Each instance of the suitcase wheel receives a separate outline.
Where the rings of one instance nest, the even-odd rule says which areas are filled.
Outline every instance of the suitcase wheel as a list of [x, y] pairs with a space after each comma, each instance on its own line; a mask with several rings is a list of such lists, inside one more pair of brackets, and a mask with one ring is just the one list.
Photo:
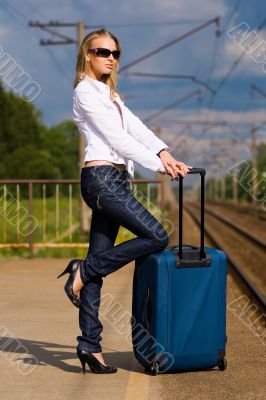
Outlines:
[[219, 362], [218, 365], [219, 370], [221, 371], [225, 371], [227, 367], [227, 362], [226, 358], [223, 357]]
[[159, 364], [158, 362], [154, 362], [152, 366], [146, 367], [145, 368], [145, 372], [150, 374], [154, 376], [158, 375], [159, 373]]
[[157, 362], [155, 362], [150, 369], [151, 374], [154, 376], [158, 375], [159, 373], [159, 363]]

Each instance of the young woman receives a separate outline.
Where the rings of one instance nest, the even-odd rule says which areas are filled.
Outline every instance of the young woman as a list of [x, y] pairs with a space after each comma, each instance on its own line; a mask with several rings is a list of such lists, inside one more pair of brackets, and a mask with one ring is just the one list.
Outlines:
[[[184, 177], [191, 167], [177, 161], [171, 156], [169, 147], [141, 122], [124, 104], [116, 92], [117, 73], [121, 50], [118, 39], [108, 31], [103, 29], [90, 33], [84, 38], [79, 51], [76, 67], [76, 77], [74, 85], [73, 108], [74, 120], [85, 143], [85, 164], [81, 172], [81, 191], [84, 201], [92, 210], [89, 248], [87, 256], [84, 260], [72, 260], [61, 275], [70, 274], [65, 286], [65, 290], [72, 303], [79, 308], [79, 321], [82, 335], [78, 337], [77, 354], [81, 362], [84, 374], [86, 362], [89, 366], [91, 371], [97, 373], [117, 373], [117, 368], [105, 364], [101, 351], [100, 340], [103, 327], [98, 317], [100, 302], [100, 293], [104, 277], [139, 257], [163, 250], [168, 246], [168, 236], [162, 225], [153, 216], [131, 193], [127, 184], [133, 179], [134, 161], [150, 170], [168, 174], [175, 178], [179, 172]], [[115, 246], [114, 245], [120, 225], [134, 233], [137, 237]]]

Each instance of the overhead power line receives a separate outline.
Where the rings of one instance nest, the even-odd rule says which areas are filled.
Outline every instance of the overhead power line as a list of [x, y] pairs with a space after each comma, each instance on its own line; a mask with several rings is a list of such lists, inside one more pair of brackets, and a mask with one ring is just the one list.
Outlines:
[[21, 18], [23, 18], [21, 14], [15, 9], [9, 6], [11, 5], [4, 2], [2, 3], [0, 3], [0, 7], [13, 19], [11, 20], [15, 20], [19, 25], [23, 26], [24, 29], [26, 29], [25, 25], [22, 23]]
[[4, 1], [2, 0], [2, 2], [1, 6], [4, 7], [9, 14], [17, 19], [15, 16], [16, 15], [20, 18], [24, 20], [28, 17], [20, 11], [17, 7], [13, 7], [10, 3], [11, 2]]
[[161, 26], [168, 25], [166, 26], [173, 25], [183, 25], [187, 24], [200, 23], [205, 21], [203, 20], [197, 20], [182, 19], [178, 20], [174, 20], [157, 22], [143, 22], [127, 23], [123, 23], [107, 24], [109, 23], [104, 24], [92, 25], [88, 25], [88, 28], [95, 29], [102, 27], [115, 28], [127, 28], [142, 27], [157, 26]]
[[202, 30], [212, 24], [216, 24], [218, 30], [220, 22], [220, 18], [216, 16], [216, 18], [209, 20], [206, 22], [189, 31], [182, 35], [175, 38], [169, 42], [142, 56], [126, 65], [121, 68], [120, 69], [120, 73], [123, 72], [134, 65], [135, 65], [143, 61], [173, 45], [185, 39]]
[[49, 55], [55, 64], [57, 68], [60, 72], [60, 74], [61, 74], [66, 78], [68, 82], [72, 79], [71, 78], [63, 68], [61, 63], [59, 63], [50, 48], [47, 47], [46, 49]]
[[194, 76], [193, 75], [171, 74], [166, 74], [148, 73], [144, 73], [136, 72], [134, 73], [130, 73], [129, 75], [144, 77], [149, 77], [153, 78], [154, 77], [158, 78], [175, 79], [185, 79], [190, 80], [204, 87], [209, 91], [212, 93], [215, 93], [214, 89], [213, 89], [206, 83], [198, 79]]
[[[76, 28], [77, 35], [77, 39], [70, 38], [50, 28], [51, 27], [73, 26], [73, 23], [62, 23], [55, 21], [51, 21], [50, 23], [44, 24], [29, 21], [28, 25], [31, 27], [37, 27], [41, 29], [49, 32], [63, 40], [59, 41], [45, 40], [41, 39], [39, 44], [45, 46], [49, 45], [64, 44], [68, 44], [77, 43], [77, 52], [79, 49], [81, 44], [84, 37], [84, 21], [77, 21], [74, 25]], [[80, 216], [81, 228], [83, 234], [88, 230], [88, 214], [84, 202], [80, 199], [81, 214]], [[79, 159], [80, 169], [83, 165], [84, 149], [84, 143], [80, 134], [79, 141]]]
[[251, 86], [251, 93], [254, 91], [256, 91], [264, 97], [266, 97], [266, 92], [259, 88], [257, 85], [253, 84]]
[[171, 109], [187, 100], [192, 97], [196, 95], [200, 96], [201, 92], [201, 90], [197, 90], [188, 94], [180, 99], [156, 112], [152, 114], [143, 120], [146, 123], [150, 121], [152, 119], [159, 116], [160, 115]]
[[[237, 58], [231, 66], [228, 71], [220, 82], [216, 90], [216, 95], [217, 93], [229, 78], [230, 77], [237, 66], [241, 61], [246, 54], [246, 50], [243, 50], [239, 57]], [[260, 32], [266, 22], [266, 19], [264, 19], [257, 29], [256, 32]]]
[[[218, 94], [218, 93], [230, 77], [238, 65], [242, 60], [247, 52], [244, 49], [242, 52], [233, 63], [225, 75], [221, 80], [218, 85], [214, 94], [212, 94], [208, 108], [208, 115], [211, 111], [213, 107], [215, 99]], [[256, 30], [257, 33], [261, 31], [264, 26], [266, 22], [265, 18], [259, 25]], [[201, 135], [205, 133], [205, 132], [204, 128], [201, 133]], [[209, 115], [208, 116], [207, 114], [206, 120], [210, 119], [209, 118]]]
[[214, 121], [206, 122], [202, 120], [181, 120], [175, 119], [177, 120], [167, 119], [167, 123], [168, 122], [176, 124], [187, 125], [187, 124], [194, 125], [204, 125], [208, 124], [208, 125], [213, 127], [214, 126], [224, 126], [228, 123], [225, 121]]
[[[170, 25], [185, 24], [200, 23], [205, 21], [203, 20], [197, 20], [182, 19], [178, 20], [175, 20], [155, 22], [147, 22], [125, 23], [117, 23], [111, 24], [107, 23], [95, 24], [88, 24], [84, 23], [84, 29], [98, 29], [106, 27], [111, 28], [129, 28], [140, 27], [157, 26]], [[44, 28], [53, 26], [58, 27], [75, 27], [77, 23], [73, 22], [61, 22], [58, 20], [52, 20], [47, 23], [41, 23], [38, 21], [33, 22], [32, 24], [36, 24], [36, 26]]]
[[[32, 4], [27, 0], [24, 0], [24, 2], [33, 12], [39, 16], [44, 19], [45, 19], [49, 18], [43, 14], [43, 7], [41, 10], [39, 6], [38, 8]], [[27, 18], [28, 20], [28, 15]]]
[[242, 0], [236, 0], [235, 5], [231, 13], [225, 23], [222, 29], [221, 34], [225, 32], [227, 29], [227, 28], [233, 19], [235, 14], [237, 13], [240, 6], [240, 4]]

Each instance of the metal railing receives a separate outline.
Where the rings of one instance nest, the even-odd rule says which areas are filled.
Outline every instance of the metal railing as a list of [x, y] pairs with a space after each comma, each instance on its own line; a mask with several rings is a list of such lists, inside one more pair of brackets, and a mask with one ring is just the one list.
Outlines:
[[[87, 247], [88, 243], [83, 241], [79, 234], [80, 230], [80, 216], [81, 208], [80, 181], [77, 179], [65, 179], [53, 180], [41, 179], [27, 180], [23, 179], [13, 180], [0, 180], [0, 250], [6, 248], [27, 248], [29, 251], [29, 258], [34, 257], [34, 249], [47, 248], [78, 248]], [[145, 202], [144, 206], [149, 209], [153, 203], [161, 212], [162, 208], [164, 191], [163, 188], [163, 181], [158, 179], [151, 180], [145, 179], [137, 179], [133, 181], [134, 185], [134, 190], [133, 194], [138, 198], [137, 193], [142, 193], [141, 199], [145, 198]], [[91, 211], [88, 207], [90, 219]], [[155, 184], [155, 189], [151, 186]]]

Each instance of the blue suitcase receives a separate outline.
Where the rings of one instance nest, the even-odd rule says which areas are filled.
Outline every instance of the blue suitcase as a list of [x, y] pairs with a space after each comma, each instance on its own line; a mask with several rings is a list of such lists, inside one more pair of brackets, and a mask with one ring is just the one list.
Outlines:
[[199, 168], [193, 168], [188, 174], [200, 173], [201, 179], [201, 234], [200, 247], [182, 245], [183, 219], [183, 178], [179, 175], [179, 245], [167, 248], [163, 251], [136, 259], [133, 283], [132, 320], [131, 318], [133, 348], [136, 359], [145, 367], [145, 371], [154, 375], [171, 371], [177, 371], [207, 369], [217, 366], [221, 370], [225, 370], [227, 365], [225, 357], [226, 335], [226, 281], [227, 271], [225, 254], [221, 251], [208, 247], [204, 247], [204, 182], [206, 170]]

